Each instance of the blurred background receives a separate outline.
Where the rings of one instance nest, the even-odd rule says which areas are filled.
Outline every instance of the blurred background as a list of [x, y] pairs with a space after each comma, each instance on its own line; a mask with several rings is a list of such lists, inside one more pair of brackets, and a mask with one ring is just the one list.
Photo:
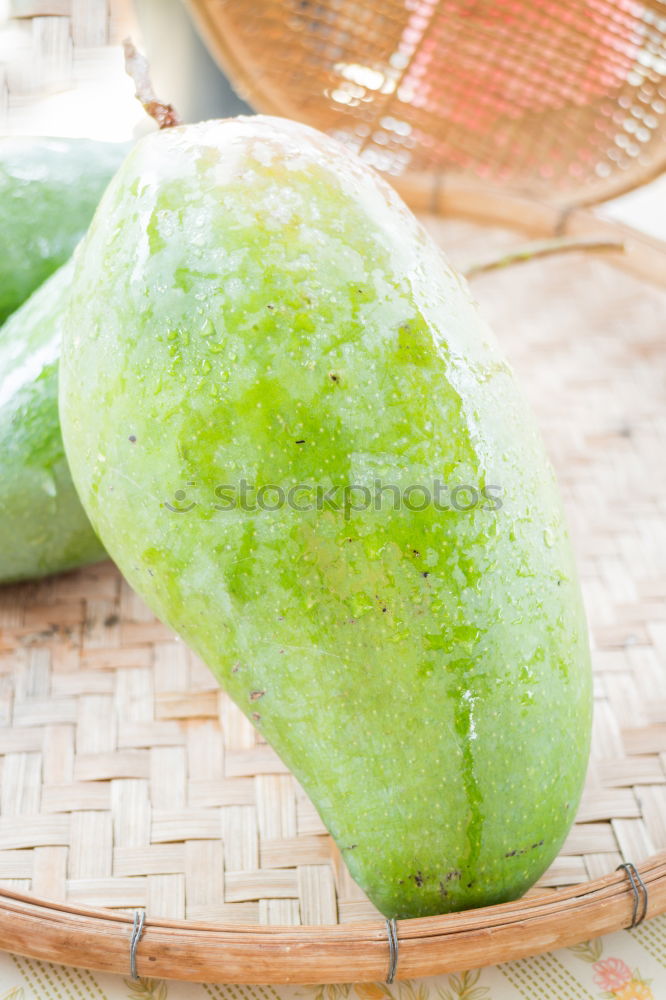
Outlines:
[[[527, 186], [546, 199], [595, 201], [603, 194], [602, 215], [630, 223], [655, 236], [666, 237], [666, 180], [658, 175], [665, 155], [666, 69], [666, 5], [660, 0], [559, 0], [536, 5], [525, 0], [387, 0], [372, 4], [302, 0], [271, 0], [248, 7], [234, 0], [216, 4], [205, 0], [0, 0], [0, 131], [6, 134], [45, 134], [125, 141], [154, 127], [133, 96], [133, 85], [124, 72], [121, 40], [129, 36], [148, 55], [157, 97], [174, 105], [185, 122], [251, 112], [251, 106], [308, 120], [341, 138], [389, 175], [414, 170], [427, 173], [440, 166], [517, 190]], [[233, 73], [236, 92], [208, 50]], [[641, 180], [649, 182], [619, 197], [606, 197]]]
[[0, 0], [0, 126], [4, 133], [79, 136], [103, 140], [122, 141], [136, 137], [153, 127], [134, 97], [133, 85], [125, 73], [121, 42], [127, 36], [151, 56], [151, 70], [157, 93], [176, 105], [185, 122], [250, 112], [249, 106], [238, 98], [204, 46], [180, 0]]

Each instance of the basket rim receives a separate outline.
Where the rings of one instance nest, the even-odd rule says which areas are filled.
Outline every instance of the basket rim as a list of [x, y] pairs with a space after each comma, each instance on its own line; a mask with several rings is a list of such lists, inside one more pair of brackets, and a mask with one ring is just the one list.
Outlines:
[[[276, 115], [304, 122], [302, 110], [285, 94], [264, 80], [260, 72], [253, 76], [247, 71], [249, 51], [233, 34], [224, 5], [216, 3], [213, 14], [209, 0], [184, 0], [185, 6], [212, 56], [220, 68], [231, 81], [241, 97], [263, 114]], [[587, 186], [578, 197], [571, 189], [548, 204], [561, 211], [598, 204], [627, 193], [650, 182], [666, 171], [666, 145], [662, 144], [661, 148], [649, 163], [636, 163], [630, 170], [618, 171]], [[476, 180], [481, 190], [487, 185], [470, 174], [460, 173], [453, 176]], [[521, 194], [520, 187], [506, 187], [506, 195]]]
[[414, 212], [446, 218], [462, 218], [482, 224], [502, 226], [535, 237], [595, 237], [601, 239], [618, 240], [624, 245], [624, 253], [606, 254], [605, 259], [611, 264], [659, 287], [666, 288], [666, 241], [626, 224], [602, 215], [592, 206], [562, 206], [519, 191], [511, 191], [493, 186], [465, 174], [409, 172], [399, 177], [386, 178]]
[[[195, 982], [218, 982], [238, 984], [276, 984], [337, 983], [385, 981], [388, 969], [389, 949], [386, 922], [375, 921], [319, 926], [229, 925], [159, 919], [148, 919], [135, 956], [138, 975]], [[399, 958], [397, 980], [446, 973], [510, 961], [548, 950], [566, 947], [632, 925], [635, 898], [630, 879], [619, 869], [599, 879], [538, 896], [469, 911], [397, 921]], [[29, 958], [124, 975], [130, 970], [130, 944], [134, 919], [125, 913], [46, 901], [34, 895], [0, 891], [0, 948]], [[636, 866], [647, 890], [646, 918], [666, 912], [666, 850]]]

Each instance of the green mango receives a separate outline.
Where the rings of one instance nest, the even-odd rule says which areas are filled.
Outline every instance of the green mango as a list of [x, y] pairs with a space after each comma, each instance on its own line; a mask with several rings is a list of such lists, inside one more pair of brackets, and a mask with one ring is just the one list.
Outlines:
[[130, 148], [127, 144], [98, 142], [82, 139], [2, 137], [0, 141], [0, 323], [19, 306], [56, 268], [65, 263], [87, 228], [104, 188]]
[[7, 321], [0, 336], [0, 583], [41, 576], [105, 558], [105, 553], [82, 508], [73, 484], [65, 456], [58, 416], [58, 371], [62, 320], [66, 293], [72, 278], [73, 266], [71, 261], [49, 278]]
[[513, 375], [476, 310], [466, 285], [390, 187], [335, 141], [297, 123], [260, 117], [200, 123], [143, 138], [111, 183], [78, 254], [65, 326], [60, 406], [64, 438], [73, 476], [92, 523], [133, 587], [195, 649], [301, 782], [339, 846], [353, 877], [387, 917], [410, 917], [497, 903], [521, 894], [554, 859], [574, 818], [588, 758], [591, 707], [589, 650], [575, 569], [552, 470]]

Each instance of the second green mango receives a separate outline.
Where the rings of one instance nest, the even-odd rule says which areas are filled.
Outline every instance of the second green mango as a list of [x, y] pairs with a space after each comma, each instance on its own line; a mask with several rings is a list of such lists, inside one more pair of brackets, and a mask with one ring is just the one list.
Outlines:
[[72, 274], [71, 264], [64, 264], [87, 228], [105, 186], [126, 155], [130, 145], [77, 139], [30, 137], [0, 139], [0, 322], [10, 315], [0, 331], [0, 583], [44, 576], [106, 557], [77, 498], [64, 454], [57, 407], [58, 371], [63, 307]]
[[63, 310], [73, 271], [71, 261], [54, 274], [9, 318], [0, 332], [0, 583], [41, 576], [105, 558], [105, 554], [79, 502], [66, 461], [58, 417], [58, 374]]
[[29, 137], [5, 137], [0, 139], [0, 324], [13, 311], [52, 273], [69, 258], [74, 248], [85, 232], [104, 188], [130, 148], [128, 144], [96, 142], [84, 139]]

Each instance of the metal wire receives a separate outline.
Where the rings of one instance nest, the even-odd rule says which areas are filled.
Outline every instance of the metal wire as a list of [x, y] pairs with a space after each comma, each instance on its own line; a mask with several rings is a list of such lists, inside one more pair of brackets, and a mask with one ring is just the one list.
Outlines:
[[397, 924], [395, 919], [387, 919], [386, 924], [389, 947], [389, 963], [386, 981], [389, 985], [393, 983], [396, 975], [399, 957], [399, 947], [397, 931]]
[[648, 906], [648, 892], [647, 888], [634, 864], [629, 862], [620, 865], [616, 870], [621, 869], [625, 871], [630, 881], [634, 897], [632, 916], [632, 920], [629, 930], [637, 927], [646, 917]]
[[130, 942], [130, 973], [132, 980], [137, 980], [139, 977], [137, 973], [136, 962], [136, 953], [139, 942], [142, 936], [145, 924], [145, 911], [140, 911], [136, 910], [134, 916], [134, 920], [132, 934]]

